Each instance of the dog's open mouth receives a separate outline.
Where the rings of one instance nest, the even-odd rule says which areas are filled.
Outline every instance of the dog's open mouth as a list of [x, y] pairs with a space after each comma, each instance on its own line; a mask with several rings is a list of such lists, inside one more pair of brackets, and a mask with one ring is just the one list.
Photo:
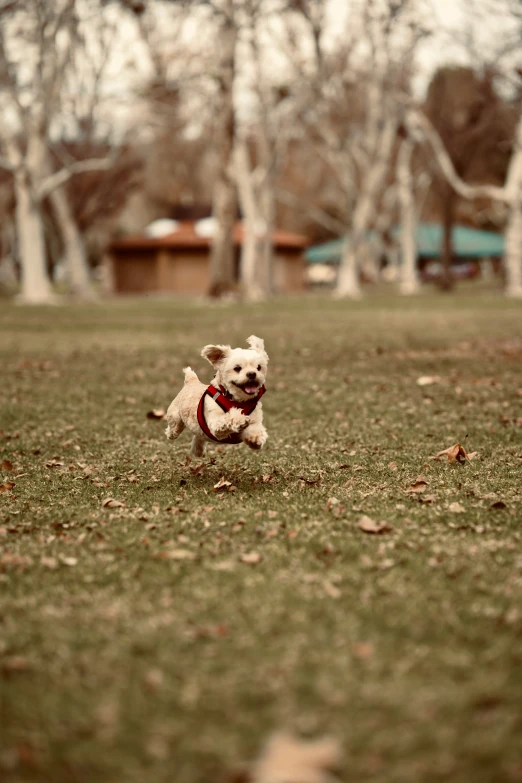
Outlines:
[[246, 383], [240, 384], [233, 382], [237, 387], [247, 394], [251, 395], [257, 393], [259, 389], [259, 385], [257, 381], [247, 381]]

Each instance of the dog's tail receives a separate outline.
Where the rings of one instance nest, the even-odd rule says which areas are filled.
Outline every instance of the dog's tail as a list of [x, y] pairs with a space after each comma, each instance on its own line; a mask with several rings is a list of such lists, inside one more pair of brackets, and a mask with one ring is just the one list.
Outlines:
[[195, 382], [199, 382], [199, 379], [197, 375], [191, 368], [192, 367], [186, 367], [183, 371], [185, 376], [184, 380], [185, 384]]

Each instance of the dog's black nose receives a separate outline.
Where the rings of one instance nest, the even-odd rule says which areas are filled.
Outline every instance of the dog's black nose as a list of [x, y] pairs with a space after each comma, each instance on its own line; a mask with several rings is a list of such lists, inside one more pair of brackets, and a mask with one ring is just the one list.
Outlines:
[[247, 378], [252, 380], [256, 379], [256, 372], [253, 371], [246, 373], [247, 377]]

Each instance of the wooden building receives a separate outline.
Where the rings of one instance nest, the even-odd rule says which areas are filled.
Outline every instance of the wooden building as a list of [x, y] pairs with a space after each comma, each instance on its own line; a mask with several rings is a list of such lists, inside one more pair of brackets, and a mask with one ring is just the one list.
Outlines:
[[[198, 232], [198, 225], [188, 221], [179, 224], [176, 230], [166, 236], [152, 237], [145, 234], [126, 236], [112, 242], [108, 249], [108, 253], [111, 270], [112, 286], [115, 293], [171, 293], [194, 296], [205, 295], [209, 287], [209, 268], [211, 237]], [[305, 267], [304, 252], [307, 242], [306, 237], [276, 230], [273, 235], [274, 259], [274, 286], [277, 293], [292, 293], [302, 291], [305, 286]], [[234, 228], [234, 242], [236, 253], [236, 278], [239, 282], [239, 264], [243, 230], [239, 221]]]

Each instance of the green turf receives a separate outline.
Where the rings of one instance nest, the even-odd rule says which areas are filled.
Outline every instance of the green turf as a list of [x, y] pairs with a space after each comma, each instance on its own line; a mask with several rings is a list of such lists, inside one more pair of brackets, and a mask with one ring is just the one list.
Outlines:
[[[307, 735], [334, 733], [344, 746], [343, 781], [487, 783], [522, 781], [522, 306], [492, 294], [466, 292], [445, 298], [428, 294], [412, 301], [378, 295], [356, 304], [311, 297], [254, 306], [188, 304], [177, 301], [120, 301], [93, 306], [26, 309], [3, 303], [0, 309], [1, 410], [0, 495], [0, 780], [58, 783], [216, 783], [241, 761], [252, 758], [271, 729], [287, 725]], [[210, 381], [210, 368], [198, 353], [208, 341], [241, 344], [253, 332], [265, 338], [270, 362], [264, 409], [269, 442], [259, 455], [238, 447], [210, 448], [204, 467], [187, 461], [188, 435], [173, 444], [164, 438], [164, 422], [145, 418], [148, 410], [167, 406], [178, 391], [186, 363]], [[429, 457], [458, 442], [479, 456], [463, 465], [431, 461]], [[363, 533], [357, 525], [363, 513], [393, 529], [378, 535]], [[404, 491], [422, 474], [427, 482], [423, 493]], [[435, 384], [418, 386], [422, 375], [437, 376]], [[259, 554], [258, 564], [241, 562], [242, 555]], [[108, 496], [126, 504], [101, 508]], [[212, 490], [223, 476], [231, 489]]]

